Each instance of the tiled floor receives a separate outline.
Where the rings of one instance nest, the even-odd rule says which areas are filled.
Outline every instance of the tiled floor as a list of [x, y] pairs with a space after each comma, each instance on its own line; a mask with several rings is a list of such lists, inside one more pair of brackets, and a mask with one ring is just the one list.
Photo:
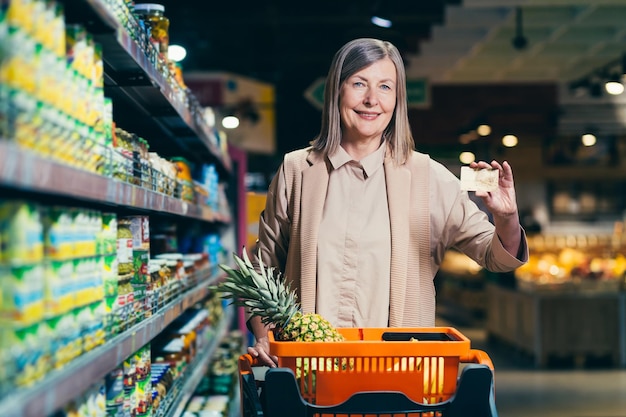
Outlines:
[[494, 363], [495, 373], [496, 401], [499, 417], [626, 417], [626, 369], [615, 367], [609, 364], [597, 364], [593, 366], [577, 367], [572, 364], [555, 364], [545, 369], [537, 369], [531, 359], [498, 342], [487, 342], [485, 331], [479, 327], [469, 327], [457, 326], [449, 322], [440, 322], [439, 325], [452, 325], [470, 338], [473, 347], [487, 352]]

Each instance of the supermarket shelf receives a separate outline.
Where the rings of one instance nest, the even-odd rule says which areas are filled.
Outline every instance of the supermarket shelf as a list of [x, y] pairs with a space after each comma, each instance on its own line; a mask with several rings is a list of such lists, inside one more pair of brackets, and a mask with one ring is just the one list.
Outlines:
[[87, 388], [103, 377], [115, 367], [159, 334], [188, 308], [209, 295], [210, 291], [208, 287], [218, 278], [218, 272], [212, 267], [212, 273], [196, 286], [189, 289], [176, 299], [165, 306], [163, 310], [119, 335], [108, 341], [103, 345], [82, 355], [60, 370], [52, 372], [49, 376], [38, 382], [33, 386], [10, 394], [0, 402], [0, 415], [15, 417], [38, 417], [47, 416], [64, 406]]
[[165, 213], [202, 220], [209, 222], [230, 222], [229, 214], [213, 212], [209, 207], [197, 205], [134, 185], [62, 164], [37, 155], [30, 151], [22, 148], [11, 142], [0, 139], [0, 186], [6, 186], [32, 192], [38, 192], [67, 197], [83, 199], [98, 203], [112, 204], [155, 212]]
[[150, 61], [138, 44], [110, 12], [102, 0], [83, 0], [79, 2], [72, 2], [72, 7], [66, 7], [66, 14], [69, 20], [82, 23], [93, 36], [95, 41], [102, 45], [105, 76], [105, 94], [114, 100], [114, 119], [119, 126], [127, 130], [132, 131], [149, 140], [152, 149], [165, 156], [178, 156], [175, 151], [181, 151], [197, 162], [205, 162], [209, 158], [216, 161], [221, 174], [230, 174], [232, 164], [229, 155], [219, 145], [220, 140], [215, 129], [211, 129], [204, 121], [201, 107], [195, 103], [195, 97], [188, 89], [179, 94]]
[[230, 402], [230, 410], [229, 417], [240, 417], [242, 414], [240, 398], [241, 395], [239, 383], [237, 382], [234, 389], [233, 395]]
[[171, 417], [180, 417], [183, 413], [188, 402], [192, 396], [196, 388], [208, 370], [210, 364], [210, 360], [213, 354], [227, 333], [234, 314], [234, 308], [231, 306], [225, 309], [225, 314], [219, 328], [207, 349], [200, 353], [198, 358], [192, 363], [187, 368], [192, 371], [184, 378], [184, 382], [179, 389], [177, 398], [173, 401], [164, 416]]

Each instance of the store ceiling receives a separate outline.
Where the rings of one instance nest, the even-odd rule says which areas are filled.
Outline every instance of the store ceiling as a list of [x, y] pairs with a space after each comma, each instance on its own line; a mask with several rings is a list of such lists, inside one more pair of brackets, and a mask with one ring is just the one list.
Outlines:
[[[532, 130], [553, 133], [558, 105], [554, 87], [556, 83], [573, 81], [586, 76], [610, 63], [617, 63], [626, 52], [626, 0], [319, 0], [305, 4], [288, 0], [207, 2], [203, 0], [161, 0], [171, 21], [170, 42], [185, 45], [189, 54], [183, 65], [184, 71], [213, 71], [229, 72], [269, 82], [276, 86], [277, 132], [278, 152], [305, 145], [319, 130], [319, 111], [304, 99], [304, 91], [317, 79], [326, 75], [332, 56], [341, 45], [352, 38], [367, 36], [388, 39], [398, 46], [404, 56], [409, 77], [426, 77], [435, 87], [448, 89], [460, 84], [467, 86], [507, 86], [506, 94], [518, 94], [509, 86], [543, 85], [550, 89], [545, 95], [554, 99], [536, 109], [538, 103], [526, 94], [517, 104], [508, 108], [507, 124], [515, 124], [514, 114], [526, 115], [535, 112], [537, 121]], [[455, 143], [468, 122], [482, 116], [494, 107], [489, 104], [478, 105], [476, 111], [469, 104], [443, 117], [435, 105], [418, 116], [422, 120], [445, 120], [445, 123], [429, 123], [432, 129], [420, 135], [425, 143]], [[395, 24], [388, 30], [371, 25], [370, 17], [376, 11], [388, 14]], [[521, 34], [527, 42], [524, 48], [516, 48], [512, 42], [518, 33], [517, 17], [521, 17]], [[491, 94], [498, 94], [498, 87], [490, 88]], [[528, 117], [521, 117], [522, 123], [528, 124]], [[553, 107], [547, 114], [545, 107]]]
[[[431, 38], [422, 43], [419, 55], [410, 59], [409, 72], [413, 75], [423, 75], [435, 83], [453, 83], [550, 82], [571, 81], [588, 75], [604, 65], [618, 60], [626, 51], [626, 0], [464, 0], [462, 5], [447, 7], [445, 25], [434, 26]], [[524, 48], [516, 48], [513, 41], [518, 35], [518, 29], [526, 43]], [[518, 7], [522, 14], [517, 15]]]
[[[252, 1], [248, 0], [209, 2], [202, 0], [161, 0], [171, 21], [170, 32], [171, 43], [181, 43], [188, 48], [189, 54], [184, 64], [187, 70], [223, 70], [276, 83], [298, 77], [316, 77], [325, 75], [335, 51], [345, 42], [356, 37], [381, 37], [392, 41], [407, 54], [416, 53], [420, 42], [430, 36], [432, 25], [444, 23], [445, 7], [450, 4], [460, 4], [461, 0], [432, 0], [424, 1], [388, 0], [321, 0], [305, 3], [289, 0]], [[390, 11], [398, 18], [394, 27], [387, 29], [376, 28], [369, 20], [378, 6]]]
[[[336, 49], [347, 40], [360, 36], [374, 36], [392, 40], [403, 51], [410, 76], [426, 76], [434, 83], [468, 83], [537, 82], [571, 80], [584, 76], [607, 63], [617, 60], [626, 50], [626, 0], [439, 0], [417, 1], [393, 0], [318, 0], [307, 5], [289, 0], [207, 2], [203, 0], [189, 0], [183, 3], [177, 0], [162, 0], [171, 21], [171, 40], [189, 47], [189, 56], [184, 66], [192, 70], [224, 70], [276, 82], [296, 71], [323, 76]], [[368, 19], [376, 11], [389, 15], [395, 25], [388, 29], [375, 28]], [[524, 49], [515, 48], [512, 41], [517, 35], [517, 8], [521, 10], [521, 35], [527, 41]]]

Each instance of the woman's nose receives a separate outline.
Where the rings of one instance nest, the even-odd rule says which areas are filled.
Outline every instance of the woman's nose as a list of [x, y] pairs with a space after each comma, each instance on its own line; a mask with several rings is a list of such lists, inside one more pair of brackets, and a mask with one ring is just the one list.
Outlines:
[[377, 99], [376, 94], [374, 90], [368, 89], [364, 97], [364, 103], [368, 105], [374, 105], [377, 103]]

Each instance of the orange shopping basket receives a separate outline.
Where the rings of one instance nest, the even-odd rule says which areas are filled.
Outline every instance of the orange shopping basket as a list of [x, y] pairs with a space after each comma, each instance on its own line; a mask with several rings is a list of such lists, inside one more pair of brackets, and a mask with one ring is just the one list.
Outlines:
[[470, 348], [470, 340], [453, 327], [433, 327], [429, 328], [345, 328], [339, 330], [346, 339], [342, 342], [276, 342], [270, 332], [270, 352], [278, 357], [278, 367], [270, 369], [264, 374], [264, 381], [256, 380], [252, 368], [255, 364], [251, 355], [242, 355], [239, 360], [241, 402], [244, 417], [351, 416], [497, 417], [494, 398], [492, 361], [485, 352]]

